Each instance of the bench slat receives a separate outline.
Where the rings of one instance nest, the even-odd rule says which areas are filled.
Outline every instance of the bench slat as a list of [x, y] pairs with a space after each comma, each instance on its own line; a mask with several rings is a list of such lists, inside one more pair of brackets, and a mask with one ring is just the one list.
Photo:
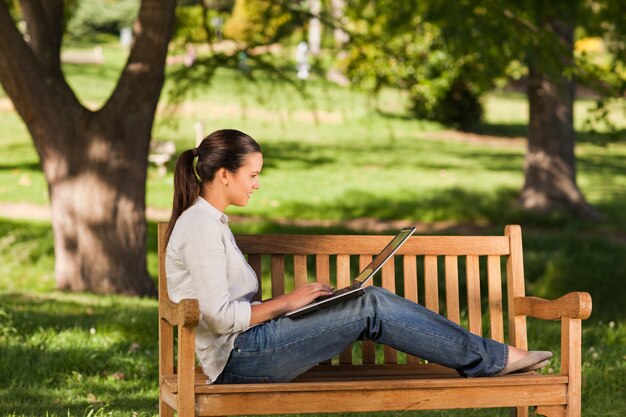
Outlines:
[[481, 310], [480, 287], [480, 277], [479, 260], [478, 256], [472, 255], [468, 255], [466, 259], [467, 298], [469, 322], [469, 331], [478, 335], [482, 335], [482, 319]]
[[438, 277], [437, 256], [431, 255], [427, 255], [424, 259], [425, 289], [425, 307], [439, 314], [439, 304], [438, 281]]
[[460, 303], [459, 294], [458, 271], [458, 256], [449, 255], [445, 257], [445, 281], [446, 303], [446, 312], [447, 318], [457, 324], [460, 324]]
[[[404, 297], [417, 303], [418, 301], [417, 266], [416, 257], [411, 255], [403, 255], [403, 268], [404, 290]], [[412, 364], [419, 363], [419, 358], [412, 355], [407, 355], [407, 363]]]
[[[350, 269], [350, 255], [338, 255], [336, 260], [337, 276], [337, 288], [342, 288], [350, 285], [351, 280]], [[342, 364], [352, 364], [352, 346], [349, 346], [340, 354], [339, 361]]]
[[521, 228], [519, 225], [507, 225], [505, 228], [505, 234], [510, 240], [510, 244], [511, 256], [507, 257], [506, 271], [507, 285], [509, 343], [514, 346], [524, 350], [528, 350], [526, 317], [517, 315], [515, 309], [513, 300], [517, 297], [525, 297], [525, 290]]
[[490, 325], [490, 336], [492, 339], [504, 343], [503, 316], [502, 289], [500, 256], [491, 255], [487, 257], [488, 261], [488, 294]]
[[[374, 364], [376, 359], [375, 348], [375, 344], [371, 341], [361, 341], [362, 355], [362, 364]], [[372, 260], [372, 255], [359, 255], [359, 270], [363, 270]], [[365, 285], [367, 286], [372, 285], [372, 279]]]
[[271, 273], [272, 297], [277, 297], [284, 294], [285, 290], [285, 274], [284, 259], [284, 255], [271, 255]]
[[293, 260], [294, 258], [294, 270], [295, 286], [296, 288], [307, 283], [308, 282], [307, 263], [307, 259], [306, 255], [294, 255]]
[[[383, 265], [382, 270], [382, 287], [396, 294], [395, 275], [395, 262], [394, 264], [395, 257], [392, 257]], [[397, 354], [396, 350], [384, 344], [384, 364], [394, 364], [398, 362]]]
[[316, 282], [321, 282], [330, 285], [330, 259], [329, 255], [322, 255], [316, 255]]
[[336, 263], [337, 271], [337, 288], [341, 288], [350, 285], [351, 281], [350, 264], [350, 255], [337, 255]]
[[[321, 282], [330, 285], [330, 259], [329, 255], [324, 254], [320, 254], [315, 257], [316, 261], [316, 282]], [[325, 364], [330, 364], [332, 360], [329, 360], [321, 362]]]
[[[366, 254], [371, 255], [376, 255], [388, 244], [392, 236], [364, 236], [342, 235], [290, 235], [287, 240], [284, 235], [236, 235], [236, 242], [243, 253], [254, 254], [266, 254], [333, 255], [340, 253], [354, 255]], [[397, 255], [411, 254], [423, 255], [509, 255], [509, 238], [504, 236], [413, 236], [398, 250]]]
[[253, 301], [262, 301], [262, 275], [261, 258], [261, 254], [249, 254], [247, 259], [248, 263], [256, 274], [258, 281], [258, 289], [257, 293], [253, 296]]

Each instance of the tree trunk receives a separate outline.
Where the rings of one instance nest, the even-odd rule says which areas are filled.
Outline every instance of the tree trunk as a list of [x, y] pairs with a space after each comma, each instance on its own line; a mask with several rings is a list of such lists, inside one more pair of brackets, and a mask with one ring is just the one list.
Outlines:
[[566, 211], [583, 218], [594, 219], [600, 215], [586, 201], [576, 183], [575, 134], [573, 124], [573, 107], [575, 95], [574, 81], [564, 75], [564, 68], [572, 63], [573, 43], [573, 27], [554, 20], [549, 24], [561, 43], [561, 47], [556, 49], [563, 55], [550, 64], [530, 59], [527, 94], [529, 102], [529, 121], [528, 144], [524, 167], [525, 181], [519, 200], [522, 207], [529, 210], [544, 213], [555, 211]]
[[120, 293], [132, 295], [155, 295], [155, 287], [146, 270], [145, 184], [147, 165], [147, 152], [143, 148], [147, 144], [145, 132], [150, 130], [152, 119], [146, 115], [141, 120], [125, 121], [121, 115], [117, 118], [123, 127], [117, 131], [97, 116], [86, 115], [80, 120], [73, 120], [80, 129], [71, 129], [63, 134], [67, 143], [81, 143], [75, 147], [70, 146], [43, 159], [42, 163], [49, 187], [55, 243], [55, 270], [58, 289], [102, 293]]
[[135, 38], [127, 63], [109, 100], [98, 112], [92, 112], [81, 105], [65, 81], [59, 59], [62, 31], [63, 2], [59, 0], [33, 0], [21, 2], [29, 37], [28, 46], [22, 38], [11, 19], [4, 2], [0, 1], [0, 81], [31, 134], [48, 184], [55, 242], [55, 269], [58, 289], [136, 295], [156, 295], [156, 289], [146, 270], [145, 186], [149, 145], [156, 106], [164, 80], [165, 59], [174, 18], [175, 0], [143, 0], [135, 26]]

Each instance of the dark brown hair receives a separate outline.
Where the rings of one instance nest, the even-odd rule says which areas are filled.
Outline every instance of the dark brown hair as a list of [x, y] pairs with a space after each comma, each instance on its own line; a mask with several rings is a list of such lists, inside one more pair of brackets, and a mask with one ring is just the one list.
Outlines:
[[[197, 148], [184, 151], [178, 158], [174, 174], [174, 186], [173, 207], [166, 234], [166, 242], [168, 242], [175, 224], [180, 215], [195, 202], [200, 194], [203, 182], [213, 180], [217, 171], [221, 168], [225, 168], [231, 172], [237, 171], [243, 164], [247, 155], [261, 151], [259, 144], [252, 138], [244, 133], [233, 129], [224, 129], [213, 132], [204, 139]], [[198, 159], [194, 170], [194, 159], [197, 155]]]

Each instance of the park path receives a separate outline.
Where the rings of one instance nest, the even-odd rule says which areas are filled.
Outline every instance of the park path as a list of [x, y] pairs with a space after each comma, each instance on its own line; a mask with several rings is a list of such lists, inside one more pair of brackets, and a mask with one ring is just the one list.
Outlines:
[[[391, 230], [397, 230], [407, 225], [407, 220], [381, 220], [373, 218], [364, 217], [355, 219], [335, 221], [331, 220], [294, 219], [271, 219], [270, 221], [281, 226], [308, 227], [340, 227], [357, 232], [381, 233]], [[49, 206], [26, 203], [0, 203], [0, 218], [19, 220], [49, 221], [51, 216]], [[491, 226], [487, 224], [466, 224], [449, 221], [439, 222], [420, 222], [416, 223], [417, 233], [440, 233], [453, 230], [455, 233], [476, 234]], [[168, 221], [170, 216], [170, 210], [147, 207], [146, 212], [147, 219], [153, 221]], [[268, 220], [260, 217], [235, 215], [230, 215], [231, 220], [236, 224], [243, 224]]]
[[[408, 220], [381, 220], [365, 217], [356, 219], [339, 221], [329, 220], [292, 219], [270, 219], [272, 223], [282, 226], [303, 227], [340, 227], [356, 233], [383, 233], [401, 229], [407, 225]], [[442, 221], [438, 222], [411, 222], [416, 228], [416, 234], [486, 235], [493, 232], [500, 227], [486, 222], [468, 223], [462, 223], [450, 221]], [[29, 220], [50, 221], [50, 211], [48, 206], [25, 203], [0, 203], [0, 219], [5, 218], [17, 220]], [[146, 210], [147, 219], [153, 221], [169, 221], [170, 209], [148, 208]], [[615, 243], [626, 245], [626, 232], [618, 231], [612, 231], [608, 233], [602, 232], [605, 238]], [[244, 224], [268, 220], [260, 217], [235, 215], [230, 215], [230, 219], [236, 224]], [[546, 230], [540, 227], [525, 226], [523, 231], [528, 232]], [[591, 236], [595, 234], [588, 231], [581, 234]]]
[[[19, 220], [38, 220], [45, 221], [50, 220], [51, 214], [49, 206], [45, 205], [40, 205], [29, 203], [0, 203], [0, 217]], [[149, 220], [161, 221], [165, 221], [169, 220], [170, 210], [147, 208], [146, 213]]]

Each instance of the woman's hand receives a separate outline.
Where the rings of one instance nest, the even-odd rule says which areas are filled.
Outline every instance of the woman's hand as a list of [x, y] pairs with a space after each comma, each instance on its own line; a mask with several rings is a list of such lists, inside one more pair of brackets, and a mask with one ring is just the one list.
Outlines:
[[321, 283], [312, 283], [300, 286], [290, 293], [265, 301], [260, 304], [255, 304], [251, 306], [252, 311], [251, 316], [250, 325], [258, 324], [267, 321], [280, 315], [306, 305], [314, 301], [317, 297], [332, 295], [332, 290], [328, 285]]
[[332, 295], [333, 291], [328, 285], [321, 283], [312, 283], [310, 284], [305, 284], [297, 288], [288, 294], [287, 294], [280, 298], [284, 299], [288, 303], [286, 311], [290, 311], [309, 304], [319, 297]]

